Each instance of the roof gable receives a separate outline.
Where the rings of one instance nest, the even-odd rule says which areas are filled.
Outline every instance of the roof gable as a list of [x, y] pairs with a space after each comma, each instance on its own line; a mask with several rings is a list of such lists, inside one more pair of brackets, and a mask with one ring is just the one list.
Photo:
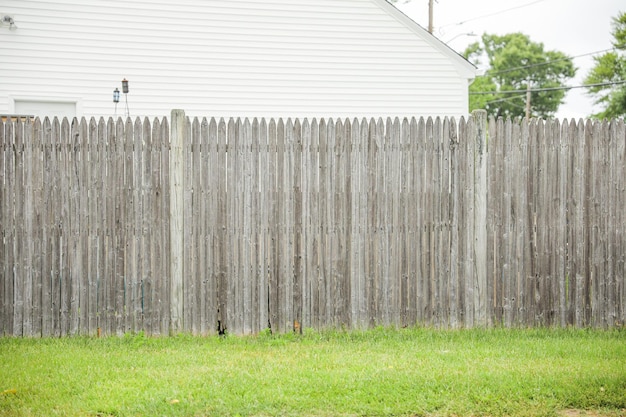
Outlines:
[[401, 23], [431, 46], [450, 59], [458, 69], [461, 75], [469, 79], [473, 79], [477, 74], [477, 68], [462, 56], [436, 37], [430, 33], [420, 25], [386, 0], [371, 0]]

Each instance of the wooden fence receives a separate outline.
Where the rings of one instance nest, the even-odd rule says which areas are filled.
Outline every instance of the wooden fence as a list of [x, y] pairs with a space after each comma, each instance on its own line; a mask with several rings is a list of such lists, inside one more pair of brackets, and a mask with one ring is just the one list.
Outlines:
[[31, 336], [93, 335], [143, 331], [149, 334], [230, 332], [243, 335], [268, 328], [281, 332], [304, 327], [367, 328], [375, 325], [457, 327], [494, 326], [623, 326], [626, 316], [625, 256], [626, 213], [625, 130], [623, 121], [487, 121], [484, 112], [476, 112], [467, 120], [432, 119], [392, 120], [188, 120], [182, 111], [173, 111], [171, 120], [31, 120], [0, 123], [0, 335]]

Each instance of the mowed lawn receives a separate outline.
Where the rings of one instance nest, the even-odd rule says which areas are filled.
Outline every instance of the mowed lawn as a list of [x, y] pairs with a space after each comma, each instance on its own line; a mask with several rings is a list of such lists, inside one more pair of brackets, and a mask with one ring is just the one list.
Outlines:
[[138, 335], [103, 338], [26, 339], [0, 338], [0, 416], [455, 416], [617, 416], [626, 415], [626, 331], [534, 329], [530, 330], [437, 330], [420, 328], [402, 329], [377, 328], [369, 331], [315, 331], [307, 329], [303, 334], [272, 335], [268, 332], [255, 336], [196, 337], [188, 336], [153, 338]]

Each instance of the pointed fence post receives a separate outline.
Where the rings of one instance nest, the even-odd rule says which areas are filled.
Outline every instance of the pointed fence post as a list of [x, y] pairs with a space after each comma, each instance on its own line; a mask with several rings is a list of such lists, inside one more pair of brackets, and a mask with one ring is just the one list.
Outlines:
[[471, 113], [474, 120], [474, 194], [473, 198], [474, 210], [474, 257], [474, 325], [478, 327], [487, 327], [490, 323], [487, 302], [488, 298], [487, 283], [487, 267], [488, 261], [487, 246], [487, 180], [488, 170], [487, 170], [489, 143], [487, 123], [487, 112], [483, 110], [476, 110]]
[[171, 113], [170, 139], [171, 145], [169, 167], [170, 173], [170, 243], [171, 253], [170, 276], [170, 333], [174, 334], [180, 332], [183, 328], [183, 312], [184, 308], [183, 287], [183, 252], [184, 212], [183, 208], [184, 200], [184, 145], [186, 126], [186, 119], [184, 110], [173, 109]]

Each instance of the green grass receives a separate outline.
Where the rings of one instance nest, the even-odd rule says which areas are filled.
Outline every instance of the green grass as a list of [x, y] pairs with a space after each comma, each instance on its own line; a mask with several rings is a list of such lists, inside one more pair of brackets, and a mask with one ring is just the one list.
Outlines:
[[626, 332], [622, 330], [603, 331], [581, 330], [475, 330], [441, 331], [420, 328], [396, 330], [380, 328], [365, 332], [317, 331], [306, 330], [304, 335], [271, 335], [266, 333], [252, 337], [194, 337], [150, 338], [139, 335], [118, 338], [0, 339], [0, 416], [393, 416], [554, 416], [566, 409], [591, 410], [602, 415], [622, 416], [626, 405]]

